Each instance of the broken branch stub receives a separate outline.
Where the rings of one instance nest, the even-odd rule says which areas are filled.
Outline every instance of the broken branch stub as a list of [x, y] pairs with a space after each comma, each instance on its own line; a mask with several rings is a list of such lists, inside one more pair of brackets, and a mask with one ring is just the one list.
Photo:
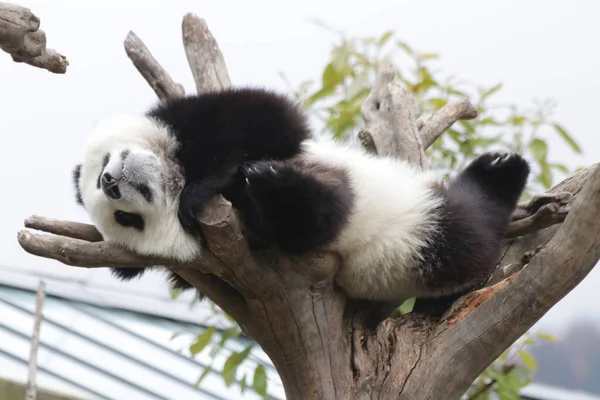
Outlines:
[[143, 42], [137, 36], [134, 32], [130, 31], [127, 36], [124, 42], [124, 46], [126, 53], [138, 71], [154, 91], [160, 100], [167, 100], [176, 99], [184, 96], [185, 92], [183, 86], [175, 82], [153, 56]]
[[380, 156], [392, 156], [403, 159], [414, 165], [424, 169], [428, 166], [420, 136], [416, 124], [414, 112], [414, 101], [408, 92], [395, 82], [396, 71], [389, 66], [380, 73], [371, 91], [365, 100], [361, 109], [365, 127], [361, 133], [361, 142], [369, 145], [367, 149], [373, 151]]
[[201, 93], [220, 90], [230, 87], [231, 83], [224, 58], [216, 41], [209, 29], [205, 20], [200, 18], [193, 14], [189, 13], [184, 16], [182, 24], [182, 33], [185, 52], [196, 86], [197, 92]]
[[0, 49], [11, 55], [13, 61], [21, 63], [21, 62], [59, 74], [64, 74], [69, 64], [66, 57], [55, 51], [46, 48], [46, 34], [40, 28], [40, 20], [30, 9], [14, 4], [0, 2]]

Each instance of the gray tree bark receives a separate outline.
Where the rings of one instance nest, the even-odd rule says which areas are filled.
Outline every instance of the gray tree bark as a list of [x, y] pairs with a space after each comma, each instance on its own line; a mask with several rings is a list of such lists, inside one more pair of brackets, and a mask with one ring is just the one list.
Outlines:
[[39, 29], [40, 23], [40, 19], [32, 13], [30, 9], [14, 4], [0, 2], [0, 49], [10, 54], [14, 62], [21, 62], [59, 74], [65, 74], [68, 64], [66, 57], [51, 49], [46, 49], [46, 37], [45, 32]]
[[[236, 319], [243, 331], [258, 342], [270, 357], [281, 376], [288, 399], [458, 399], [481, 372], [504, 350], [525, 332], [589, 273], [600, 257], [600, 166], [595, 164], [565, 180], [548, 192], [520, 205], [514, 216], [502, 258], [485, 286], [458, 299], [441, 316], [433, 313], [426, 302], [418, 303], [414, 313], [383, 321], [375, 331], [367, 331], [362, 322], [366, 313], [377, 311], [377, 305], [352, 303], [332, 282], [340, 264], [335, 254], [324, 253], [293, 257], [276, 252], [259, 255], [250, 253], [242, 233], [242, 226], [230, 204], [221, 197], [216, 197], [201, 219], [209, 250], [201, 259], [185, 265], [176, 265], [167, 260], [140, 256], [100, 239], [97, 230], [89, 225], [34, 216], [26, 220], [25, 227], [52, 233], [48, 235], [22, 231], [18, 235], [19, 244], [29, 253], [78, 267], [137, 267], [147, 265], [164, 265], [180, 275]], [[415, 120], [412, 98], [393, 81], [393, 70], [382, 71], [363, 108], [365, 128], [360, 134], [361, 141], [372, 151], [380, 155], [402, 157], [423, 168], [428, 167], [424, 151], [456, 120], [476, 117], [476, 109], [465, 99], [450, 103], [435, 113]], [[185, 51], [199, 92], [223, 88], [230, 84], [223, 57], [205, 22], [188, 13], [182, 24]], [[162, 100], [183, 95], [183, 91], [157, 63], [139, 39], [133, 40], [131, 32], [125, 44], [129, 57]], [[136, 59], [133, 54], [146, 54]]]

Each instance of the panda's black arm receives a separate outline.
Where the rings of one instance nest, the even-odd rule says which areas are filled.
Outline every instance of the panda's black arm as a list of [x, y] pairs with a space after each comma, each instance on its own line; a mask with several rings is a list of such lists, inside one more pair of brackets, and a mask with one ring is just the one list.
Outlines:
[[195, 235], [200, 235], [201, 233], [199, 222], [199, 218], [204, 210], [205, 206], [210, 199], [218, 193], [222, 186], [217, 178], [205, 178], [205, 179], [188, 182], [185, 185], [180, 196], [178, 211], [178, 218], [183, 227], [189, 232]]
[[310, 166], [305, 163], [289, 160], [284, 162], [278, 161], [269, 161], [254, 163], [243, 169], [243, 181], [239, 180], [237, 186], [229, 191], [233, 206], [241, 211], [246, 226], [255, 237], [275, 246], [288, 253], [300, 253], [313, 250], [327, 244], [337, 236], [347, 220], [353, 200], [346, 176], [340, 171], [325, 166]]

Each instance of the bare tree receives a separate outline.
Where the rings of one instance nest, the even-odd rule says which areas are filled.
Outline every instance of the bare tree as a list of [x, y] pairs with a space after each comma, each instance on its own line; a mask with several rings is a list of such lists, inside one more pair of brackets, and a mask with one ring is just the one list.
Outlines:
[[40, 19], [36, 16], [27, 8], [14, 4], [0, 2], [0, 48], [11, 55], [14, 62], [24, 62], [30, 65], [47, 70], [51, 72], [61, 74], [65, 73], [68, 65], [66, 57], [51, 49], [46, 49], [46, 37], [45, 32], [39, 29], [40, 23]]
[[[137, 255], [102, 239], [94, 226], [33, 216], [24, 221], [27, 228], [48, 232], [52, 235], [21, 231], [18, 236], [19, 244], [29, 253], [79, 267], [134, 267], [160, 264], [173, 270], [206, 295], [237, 321], [244, 332], [257, 341], [271, 358], [281, 377], [288, 399], [457, 399], [465, 392], [476, 377], [505, 349], [517, 339], [586, 276], [600, 258], [600, 167], [595, 164], [568, 178], [549, 191], [521, 204], [514, 215], [502, 257], [485, 286], [462, 297], [436, 315], [434, 303], [418, 302], [414, 312], [398, 318], [385, 320], [374, 330], [368, 331], [363, 324], [365, 313], [378, 312], [378, 305], [352, 302], [333, 284], [339, 264], [335, 254], [312, 254], [294, 257], [273, 251], [259, 255], [249, 251], [237, 213], [224, 198], [216, 197], [201, 219], [208, 249], [202, 258], [183, 266], [166, 260]], [[427, 169], [425, 150], [457, 120], [474, 118], [478, 112], [467, 100], [451, 102], [434, 114], [415, 119], [412, 99], [394, 80], [394, 70], [383, 70], [363, 106], [365, 129], [358, 134], [364, 146], [374, 153], [400, 157]], [[226, 87], [231, 84], [223, 57], [204, 20], [187, 13], [182, 24], [184, 48], [199, 92]], [[172, 80], [139, 39], [131, 31], [125, 41], [125, 50], [141, 74], [162, 100], [184, 96], [183, 88]]]

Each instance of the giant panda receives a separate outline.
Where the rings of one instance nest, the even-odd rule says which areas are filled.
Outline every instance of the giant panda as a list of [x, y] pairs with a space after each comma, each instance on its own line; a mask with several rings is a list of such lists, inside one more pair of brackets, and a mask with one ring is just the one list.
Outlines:
[[[446, 298], [468, 291], [486, 279], [498, 261], [510, 218], [526, 185], [530, 171], [529, 163], [520, 154], [487, 152], [474, 159], [447, 184], [431, 171], [424, 171], [399, 159], [371, 155], [362, 149], [328, 140], [311, 139], [304, 142], [302, 153], [291, 159], [280, 161], [260, 161], [245, 168], [245, 188], [234, 197], [234, 202], [243, 206], [241, 210], [250, 229], [265, 241], [289, 253], [300, 253], [318, 250], [336, 252], [342, 261], [335, 281], [351, 298], [381, 302], [398, 306], [409, 298]], [[244, 200], [245, 192], [251, 201]]]
[[[123, 118], [99, 125], [91, 137], [83, 163], [74, 173], [80, 199], [103, 236], [142, 254], [158, 255], [184, 261], [202, 256], [202, 248], [196, 219], [208, 199], [217, 193], [224, 195], [240, 213], [253, 243], [273, 247], [290, 254], [331, 251], [340, 255], [341, 266], [334, 281], [350, 298], [398, 304], [409, 298], [438, 298], [463, 292], [483, 282], [497, 262], [510, 217], [527, 182], [530, 169], [526, 159], [515, 153], [485, 153], [478, 157], [446, 184], [431, 171], [424, 171], [401, 160], [370, 155], [362, 149], [311, 135], [306, 118], [299, 107], [284, 97], [258, 89], [232, 90], [206, 94], [163, 103], [143, 116]], [[125, 279], [138, 275], [144, 270], [116, 269], [118, 276]], [[185, 283], [173, 276], [176, 286], [185, 287]]]
[[[104, 238], [143, 255], [164, 257], [183, 262], [190, 261], [202, 255], [201, 234], [197, 221], [207, 200], [220, 193], [237, 178], [241, 179], [238, 172], [242, 165], [259, 160], [281, 160], [299, 154], [302, 142], [310, 136], [308, 121], [298, 104], [287, 97], [268, 90], [248, 88], [233, 88], [222, 91], [189, 96], [160, 103], [142, 115], [118, 115], [102, 121], [93, 128], [87, 140], [82, 162], [74, 167], [72, 174], [75, 187], [77, 203], [84, 207], [93, 223]], [[112, 268], [113, 274], [124, 281], [141, 276], [147, 268]], [[190, 286], [176, 274], [169, 274], [175, 288], [185, 289]]]

